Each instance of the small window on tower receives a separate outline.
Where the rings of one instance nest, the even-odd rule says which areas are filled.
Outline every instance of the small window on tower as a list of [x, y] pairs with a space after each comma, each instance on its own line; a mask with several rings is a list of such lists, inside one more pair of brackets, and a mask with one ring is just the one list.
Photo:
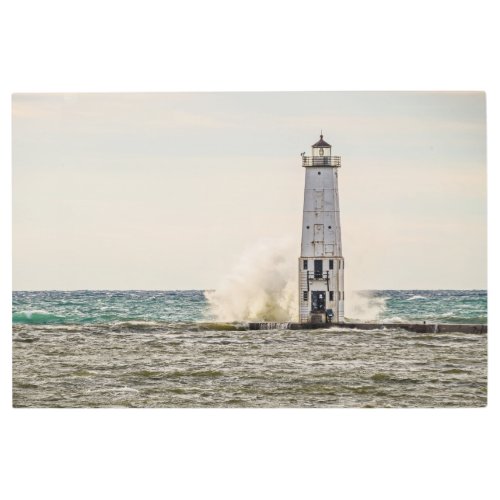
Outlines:
[[308, 262], [309, 261], [305, 260], [303, 262], [303, 269], [306, 270], [308, 269]]
[[334, 293], [335, 292], [331, 291], [329, 293], [329, 300], [332, 301], [334, 300]]
[[303, 301], [306, 302], [308, 301], [308, 293], [309, 292], [305, 291], [303, 293]]
[[329, 260], [329, 269], [332, 270], [334, 269], [334, 260]]

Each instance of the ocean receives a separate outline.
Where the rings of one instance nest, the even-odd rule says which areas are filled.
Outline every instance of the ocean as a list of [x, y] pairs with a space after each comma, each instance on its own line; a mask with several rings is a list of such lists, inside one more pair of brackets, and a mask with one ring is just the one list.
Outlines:
[[[400, 329], [352, 330], [340, 326], [329, 329], [291, 331], [284, 322], [271, 330], [249, 331], [246, 321], [219, 322], [206, 291], [46, 291], [13, 293], [13, 406], [38, 408], [139, 407], [307, 408], [400, 407], [479, 407], [487, 404], [487, 336], [483, 334], [453, 333], [417, 334]], [[347, 319], [380, 322], [487, 323], [487, 292], [479, 290], [386, 290], [351, 293], [352, 308], [347, 302]]]

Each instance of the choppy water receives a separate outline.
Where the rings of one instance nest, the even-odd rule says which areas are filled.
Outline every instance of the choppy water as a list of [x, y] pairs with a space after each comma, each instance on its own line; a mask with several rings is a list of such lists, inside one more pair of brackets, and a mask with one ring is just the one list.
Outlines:
[[[174, 292], [86, 292], [15, 292], [13, 296], [13, 404], [17, 407], [401, 407], [485, 406], [487, 396], [487, 354], [486, 335], [457, 333], [417, 334], [398, 329], [362, 330], [332, 329], [292, 331], [284, 329], [247, 331], [244, 323], [215, 324], [202, 291]], [[382, 303], [377, 320], [416, 320], [486, 323], [486, 291], [376, 291], [369, 298]]]

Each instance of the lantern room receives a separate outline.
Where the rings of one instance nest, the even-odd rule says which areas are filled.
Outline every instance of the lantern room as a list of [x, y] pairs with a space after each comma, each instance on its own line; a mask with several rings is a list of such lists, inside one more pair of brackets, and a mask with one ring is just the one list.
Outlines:
[[327, 143], [327, 142], [323, 140], [323, 136], [321, 133], [320, 138], [320, 140], [316, 142], [316, 143], [312, 145], [312, 156], [315, 157], [330, 157], [331, 155], [331, 145]]

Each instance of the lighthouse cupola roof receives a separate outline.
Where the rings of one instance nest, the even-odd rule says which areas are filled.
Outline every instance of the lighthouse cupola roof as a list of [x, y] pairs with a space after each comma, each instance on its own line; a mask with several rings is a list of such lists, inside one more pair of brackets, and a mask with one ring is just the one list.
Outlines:
[[321, 133], [320, 138], [320, 140], [316, 142], [316, 143], [311, 146], [314, 148], [323, 148], [327, 147], [329, 148], [332, 146], [323, 140], [323, 136]]

